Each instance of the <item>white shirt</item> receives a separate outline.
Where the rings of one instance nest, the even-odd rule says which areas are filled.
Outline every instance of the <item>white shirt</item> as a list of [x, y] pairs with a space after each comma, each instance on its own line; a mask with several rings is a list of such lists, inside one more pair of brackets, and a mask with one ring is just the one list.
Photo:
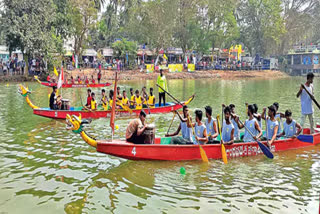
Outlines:
[[[301, 101], [301, 113], [304, 115], [308, 114], [312, 114], [314, 111], [312, 103], [312, 100], [306, 91], [303, 88], [300, 99]], [[313, 86], [311, 83], [309, 87], [305, 85], [304, 85], [306, 89], [311, 93], [309, 94], [313, 94]]]

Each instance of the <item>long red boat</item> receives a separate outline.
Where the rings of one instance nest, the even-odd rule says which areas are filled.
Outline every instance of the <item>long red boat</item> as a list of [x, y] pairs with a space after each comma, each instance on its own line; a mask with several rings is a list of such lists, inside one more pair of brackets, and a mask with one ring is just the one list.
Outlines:
[[[33, 104], [30, 100], [28, 96], [29, 92], [28, 89], [21, 85], [20, 86], [20, 91], [21, 95], [25, 97], [27, 103], [33, 110], [33, 114], [40, 116], [56, 119], [66, 119], [67, 114], [77, 116], [81, 115], [83, 119], [84, 118], [90, 118], [94, 119], [101, 118], [109, 118], [111, 115], [111, 110], [97, 110], [93, 111], [89, 110], [83, 110], [82, 111], [83, 107], [71, 107], [67, 110], [52, 110], [49, 108], [41, 108]], [[154, 108], [146, 108], [144, 109], [146, 113], [154, 114], [163, 113], [167, 113], [182, 108], [182, 105], [170, 102], [167, 102], [165, 106], [159, 107], [157, 103]], [[120, 109], [116, 111], [116, 117], [121, 117], [134, 116], [139, 115], [141, 110], [132, 109], [132, 112]], [[192, 101], [194, 96], [191, 96], [188, 101], [182, 103], [184, 104]]]
[[[96, 140], [90, 137], [86, 132], [82, 130], [82, 126], [81, 117], [71, 116], [67, 115], [67, 129], [71, 130], [76, 133], [79, 133], [85, 142], [94, 147], [99, 152], [122, 158], [133, 160], [160, 160], [175, 161], [198, 160], [202, 160], [198, 145], [176, 145], [168, 144], [169, 138], [155, 138], [155, 144], [135, 144], [129, 143], [123, 140], [115, 140], [111, 141], [101, 140]], [[277, 140], [271, 145], [271, 152], [277, 152], [314, 146], [320, 143], [320, 133], [318, 132], [310, 135], [310, 129], [304, 129], [304, 134], [311, 138], [311, 142], [305, 142], [301, 141], [297, 138], [292, 138]], [[249, 156], [254, 156], [263, 154], [259, 146], [256, 142], [252, 142], [248, 143], [235, 143], [231, 145], [225, 145], [226, 153], [228, 158], [235, 158]], [[222, 159], [221, 146], [220, 144], [209, 144], [201, 146], [206, 152], [208, 159]], [[266, 141], [261, 143], [266, 145]]]
[[[87, 84], [72, 84], [66, 83], [68, 84], [62, 84], [61, 88], [87, 88], [85, 87], [91, 88], [106, 87], [112, 85], [111, 83], [99, 83], [95, 84], [91, 83]], [[57, 86], [57, 83], [46, 82], [42, 82], [42, 80], [40, 83], [45, 86], [50, 87]]]

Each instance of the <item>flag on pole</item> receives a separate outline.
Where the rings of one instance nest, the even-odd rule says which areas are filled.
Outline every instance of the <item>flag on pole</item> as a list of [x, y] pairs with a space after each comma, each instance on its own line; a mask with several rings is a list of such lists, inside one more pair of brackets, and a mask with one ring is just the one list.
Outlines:
[[167, 61], [168, 60], [167, 56], [164, 54], [163, 55], [163, 59], [164, 57]]
[[119, 72], [115, 71], [115, 76], [114, 89], [113, 100], [111, 113], [110, 122], [110, 126], [112, 130], [112, 137], [114, 133], [114, 125], [115, 115], [116, 103], [116, 99], [117, 93], [116, 95], [117, 89], [117, 73]]
[[62, 85], [64, 80], [63, 67], [61, 67], [61, 71], [59, 77], [59, 78], [57, 85], [58, 90]]
[[56, 76], [60, 76], [59, 75], [57, 71], [55, 65], [54, 68], [54, 73]]

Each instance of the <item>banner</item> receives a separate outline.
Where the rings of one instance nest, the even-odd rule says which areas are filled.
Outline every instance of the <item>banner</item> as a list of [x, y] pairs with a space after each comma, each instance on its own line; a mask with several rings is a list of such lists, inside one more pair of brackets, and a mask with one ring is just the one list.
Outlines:
[[183, 70], [183, 64], [176, 64], [175, 68], [176, 66], [176, 72], [182, 72]]
[[195, 70], [195, 64], [188, 64], [188, 72], [194, 72]]
[[169, 64], [168, 66], [169, 72], [176, 72], [176, 68], [175, 64]]
[[154, 70], [154, 64], [146, 64], [146, 67], [147, 73], [152, 73]]

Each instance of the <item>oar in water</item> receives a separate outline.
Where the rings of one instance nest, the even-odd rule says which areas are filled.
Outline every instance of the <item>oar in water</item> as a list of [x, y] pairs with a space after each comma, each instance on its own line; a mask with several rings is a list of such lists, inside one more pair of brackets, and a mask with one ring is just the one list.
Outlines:
[[216, 119], [217, 119], [218, 129], [220, 136], [221, 151], [222, 155], [222, 159], [225, 164], [227, 164], [228, 163], [227, 156], [224, 144], [222, 142], [222, 138], [221, 129], [220, 120], [219, 116], [220, 118], [219, 114]]
[[168, 135], [171, 127], [174, 119], [176, 115], [176, 113], [174, 110], [173, 114], [174, 114], [169, 127], [167, 131], [167, 135]]
[[[271, 159], [273, 159], [273, 157], [274, 157], [272, 153], [267, 146], [266, 146], [260, 142], [256, 139], [255, 140], [258, 144], [260, 148], [265, 155], [266, 156]], [[254, 138], [254, 136], [250, 130], [244, 125], [240, 119], [239, 118], [239, 122], [243, 125], [250, 135]]]
[[[198, 146], [199, 144], [200, 153], [201, 157], [204, 162], [208, 162], [208, 158], [205, 151], [200, 144], [199, 142]], [[184, 106], [184, 104], [183, 104], [172, 95], [160, 86], [157, 83], [156, 86], [163, 90], [166, 93], [174, 100], [181, 105]], [[195, 135], [193, 125], [192, 127], [193, 132]], [[191, 122], [189, 116], [188, 117], [189, 122]]]
[[301, 85], [303, 88], [305, 90], [312, 100], [316, 105], [320, 110], [320, 105], [319, 104], [314, 97], [306, 88], [304, 84], [301, 84]]

